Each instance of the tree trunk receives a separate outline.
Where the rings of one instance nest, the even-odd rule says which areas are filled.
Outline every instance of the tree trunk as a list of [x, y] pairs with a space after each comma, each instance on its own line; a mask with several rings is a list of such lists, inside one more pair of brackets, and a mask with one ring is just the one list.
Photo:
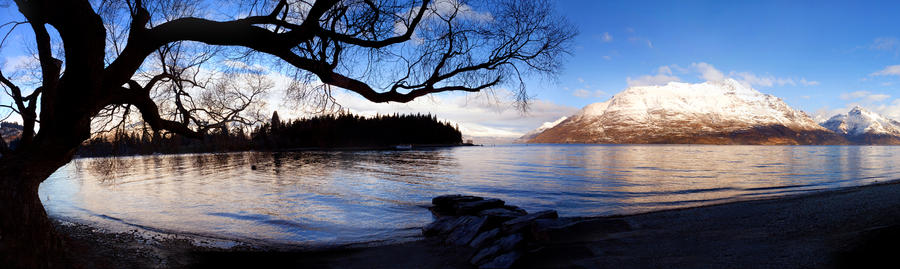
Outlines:
[[0, 267], [7, 268], [57, 268], [72, 267], [64, 262], [65, 251], [62, 238], [55, 230], [38, 196], [38, 185], [58, 168], [52, 165], [37, 167], [30, 165], [25, 166], [23, 161], [15, 161], [5, 157], [0, 164]]

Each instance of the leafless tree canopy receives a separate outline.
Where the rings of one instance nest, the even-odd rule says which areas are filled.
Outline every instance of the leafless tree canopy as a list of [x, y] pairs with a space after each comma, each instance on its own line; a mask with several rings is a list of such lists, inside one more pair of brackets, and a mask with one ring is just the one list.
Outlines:
[[34, 54], [40, 63], [37, 81], [22, 88], [13, 77], [0, 74], [0, 83], [13, 101], [2, 106], [22, 117], [25, 128], [21, 145], [32, 143], [36, 123], [40, 122], [41, 130], [53, 129], [56, 122], [63, 120], [87, 121], [101, 117], [94, 129], [123, 124], [134, 113], [155, 129], [196, 136], [210, 128], [223, 127], [235, 122], [251, 124], [259, 120], [259, 103], [273, 84], [247, 64], [263, 66], [281, 74], [291, 74], [295, 81], [286, 89], [289, 96], [324, 106], [334, 103], [330, 93], [335, 88], [347, 89], [373, 102], [407, 102], [427, 94], [451, 91], [475, 92], [501, 87], [515, 89], [519, 103], [526, 106], [528, 100], [523, 76], [552, 74], [559, 70], [563, 56], [568, 53], [575, 30], [552, 12], [553, 3], [543, 0], [520, 1], [514, 0], [427, 0], [211, 1], [184, 0], [136, 1], [82, 1], [15, 0], [26, 21], [9, 23], [3, 28], [30, 27], [34, 34]]
[[[13, 0], [23, 19], [1, 25], [4, 33], [0, 46], [5, 45], [10, 32], [27, 30], [32, 40], [23, 54], [35, 55], [34, 70], [0, 70], [0, 84], [11, 101], [0, 110], [18, 114], [25, 129], [15, 149], [0, 141], [0, 221], [0, 264], [16, 263], [12, 267], [45, 267], [56, 240], [37, 194], [38, 185], [58, 168], [70, 161], [78, 145], [90, 137], [92, 122], [100, 115], [122, 120], [133, 113], [154, 129], [192, 136], [237, 122], [253, 122], [255, 106], [273, 85], [252, 69], [260, 65], [298, 80], [289, 89], [292, 97], [304, 97], [327, 105], [333, 88], [349, 90], [373, 102], [407, 102], [425, 95], [447, 91], [476, 92], [502, 87], [516, 90], [520, 104], [528, 100], [522, 77], [551, 74], [560, 69], [560, 61], [570, 48], [575, 30], [552, 12], [553, 3], [546, 0], [247, 0], [225, 1], [193, 0]], [[15, 252], [5, 246], [18, 246]]]

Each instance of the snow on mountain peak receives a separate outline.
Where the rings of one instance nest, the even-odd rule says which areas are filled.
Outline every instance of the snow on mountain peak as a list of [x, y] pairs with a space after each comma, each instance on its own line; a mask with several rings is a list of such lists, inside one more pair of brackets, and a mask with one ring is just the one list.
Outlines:
[[552, 122], [544, 122], [541, 126], [536, 129], [529, 132], [517, 139], [517, 142], [521, 142], [523, 143], [535, 137], [541, 133], [546, 130], [554, 127], [569, 118], [569, 117], [564, 116]]
[[553, 127], [557, 125], [568, 118], [569, 117], [564, 116], [562, 117], [561, 117], [555, 121], [551, 122], [545, 122], [538, 128], [536, 129], [542, 131]]
[[717, 127], [726, 127], [732, 129], [737, 129], [756, 126], [781, 125], [797, 130], [824, 130], [803, 112], [792, 109], [779, 98], [758, 91], [731, 78], [719, 81], [709, 81], [702, 83], [671, 82], [662, 86], [640, 86], [630, 87], [612, 97], [609, 101], [588, 105], [572, 118], [576, 119], [607, 118], [631, 124], [652, 126], [658, 123], [681, 122], [685, 125], [705, 126], [710, 128]]
[[878, 135], [885, 134], [889, 135], [900, 136], [900, 122], [888, 118], [859, 106], [855, 106], [846, 114], [841, 114], [834, 116], [823, 124], [824, 127], [838, 133], [848, 135], [854, 135], [873, 134]]

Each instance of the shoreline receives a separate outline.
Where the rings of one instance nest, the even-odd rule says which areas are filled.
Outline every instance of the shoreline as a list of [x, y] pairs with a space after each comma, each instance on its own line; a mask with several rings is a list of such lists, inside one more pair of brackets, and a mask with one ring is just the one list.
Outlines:
[[[877, 251], [900, 236], [900, 179], [884, 182], [777, 197], [764, 198], [632, 214], [595, 217], [571, 217], [563, 218], [581, 224], [568, 227], [549, 241], [545, 248], [524, 258], [523, 263], [536, 268], [567, 266], [582, 266], [590, 268], [715, 267], [757, 268], [762, 267], [796, 268], [803, 267], [837, 267], [890, 259], [891, 255]], [[202, 267], [239, 264], [254, 265], [301, 265], [338, 268], [440, 267], [467, 268], [471, 250], [463, 247], [452, 247], [429, 238], [396, 244], [354, 244], [303, 250], [268, 250], [241, 245], [231, 248], [198, 247], [179, 235], [146, 241], [133, 234], [104, 232], [88, 225], [76, 223], [67, 227], [59, 223], [57, 229], [77, 242], [93, 246], [87, 250], [92, 255], [79, 255], [128, 267], [157, 268], [151, 265], [163, 264], [167, 267]], [[603, 224], [608, 220], [622, 220], [630, 225], [628, 231], [610, 230]]]
[[[202, 154], [224, 154], [244, 152], [269, 152], [273, 153], [292, 152], [319, 151], [327, 152], [340, 151], [347, 151], [351, 152], [358, 151], [395, 151], [418, 150], [425, 150], [458, 147], [482, 147], [482, 144], [464, 143], [458, 144], [419, 144], [403, 145], [381, 146], [338, 147], [309, 147], [295, 148], [275, 149], [261, 150], [251, 149], [231, 151], [190, 152], [164, 153], [140, 154], [114, 155], [75, 155], [72, 159], [98, 158], [121, 157], [153, 156], [157, 155], [179, 155]], [[401, 147], [403, 146], [410, 146], [409, 148]]]

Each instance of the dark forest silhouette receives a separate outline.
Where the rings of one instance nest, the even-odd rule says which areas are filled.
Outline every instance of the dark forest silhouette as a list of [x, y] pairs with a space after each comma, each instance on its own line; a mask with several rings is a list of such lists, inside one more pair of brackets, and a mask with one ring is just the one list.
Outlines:
[[449, 123], [439, 121], [435, 116], [428, 114], [402, 115], [398, 114], [390, 115], [380, 115], [373, 117], [366, 117], [350, 114], [337, 114], [284, 122], [275, 121], [271, 124], [267, 124], [255, 130], [252, 135], [255, 149], [268, 149], [272, 150], [311, 147], [373, 147], [412, 144], [416, 145], [431, 144], [462, 144], [462, 137], [460, 131]]
[[458, 145], [462, 143], [462, 136], [458, 128], [447, 122], [441, 122], [432, 114], [397, 114], [368, 117], [345, 113], [318, 116], [282, 122], [275, 112], [271, 122], [258, 126], [249, 134], [244, 134], [242, 127], [230, 132], [223, 129], [207, 134], [201, 139], [194, 139], [174, 134], [164, 135], [144, 129], [140, 132], [116, 132], [108, 137], [96, 137], [84, 143], [78, 150], [78, 156], [109, 156], [186, 153], [224, 152], [250, 150], [268, 150], [272, 151], [317, 148], [386, 148], [397, 145]]

